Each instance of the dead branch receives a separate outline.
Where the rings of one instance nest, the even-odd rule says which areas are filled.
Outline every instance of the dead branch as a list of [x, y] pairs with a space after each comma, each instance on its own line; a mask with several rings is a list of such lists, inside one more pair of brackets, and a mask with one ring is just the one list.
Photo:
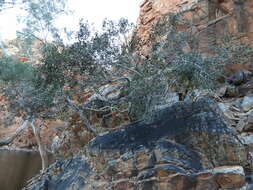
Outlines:
[[95, 131], [92, 126], [92, 125], [87, 117], [80, 108], [76, 105], [67, 97], [66, 96], [66, 101], [68, 106], [73, 110], [77, 112], [80, 116], [84, 124], [88, 131], [92, 132], [95, 135], [97, 135]]
[[197, 34], [199, 34], [206, 29], [211, 26], [229, 17], [233, 14], [232, 13], [228, 13], [230, 14], [227, 14], [223, 16], [218, 18], [211, 21], [206, 24], [199, 26], [195, 25], [198, 27], [200, 27], [200, 31], [197, 32]]
[[140, 76], [143, 76], [141, 73], [135, 70], [121, 64], [114, 64], [114, 65], [126, 70], [136, 74]]
[[5, 139], [1, 139], [0, 142], [0, 146], [8, 145], [8, 144], [12, 143], [14, 139], [20, 135], [28, 126], [28, 122], [29, 124], [28, 120], [25, 120], [22, 125], [18, 128], [12, 136]]
[[49, 165], [48, 158], [45, 148], [41, 140], [40, 133], [40, 129], [38, 129], [36, 125], [34, 120], [32, 120], [31, 124], [33, 131], [33, 132], [35, 136], [36, 141], [39, 149], [40, 157], [41, 155], [42, 165], [42, 171], [44, 171], [48, 166]]

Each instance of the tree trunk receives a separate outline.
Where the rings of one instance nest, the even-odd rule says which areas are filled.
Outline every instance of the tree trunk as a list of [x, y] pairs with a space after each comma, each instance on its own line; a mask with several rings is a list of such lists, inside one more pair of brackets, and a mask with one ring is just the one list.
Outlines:
[[42, 164], [42, 171], [44, 171], [48, 166], [49, 165], [48, 158], [45, 148], [42, 142], [41, 143], [40, 130], [36, 125], [34, 120], [32, 120], [31, 124], [36, 140], [39, 150], [40, 156], [41, 156]]

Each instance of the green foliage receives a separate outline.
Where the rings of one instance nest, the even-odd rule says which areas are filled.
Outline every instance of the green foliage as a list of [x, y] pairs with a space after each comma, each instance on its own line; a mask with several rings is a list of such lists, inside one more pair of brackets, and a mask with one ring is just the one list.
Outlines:
[[25, 117], [25, 118], [29, 117], [36, 118], [40, 117], [45, 117], [44, 115], [46, 114], [50, 107], [54, 106], [53, 102], [54, 96], [54, 89], [49, 89], [37, 88], [33, 86], [28, 83], [19, 83], [18, 85], [12, 86], [8, 88], [5, 88], [5, 95], [9, 98], [11, 106], [10, 108], [12, 112], [13, 112], [17, 115], [21, 115]]
[[156, 109], [155, 107], [161, 104], [165, 103], [166, 93], [168, 93], [168, 83], [165, 77], [162, 72], [158, 72], [158, 71], [155, 65], [149, 64], [147, 61], [145, 64], [138, 67], [138, 71], [142, 74], [140, 75], [135, 74], [131, 79], [127, 95], [129, 103], [130, 103], [129, 114], [131, 120], [134, 121], [145, 118], [148, 119], [152, 113]]
[[0, 12], [4, 10], [13, 8], [17, 5], [20, 5], [25, 3], [29, 0], [0, 0]]
[[[107, 102], [107, 100], [101, 100], [106, 107], [117, 110], [127, 108], [132, 121], [148, 118], [160, 107], [168, 104], [168, 94], [173, 91], [185, 94], [198, 89], [215, 89], [218, 85], [218, 80], [223, 74], [223, 66], [232, 62], [243, 64], [252, 61], [252, 48], [244, 44], [234, 43], [232, 39], [226, 37], [213, 45], [208, 53], [201, 50], [199, 36], [194, 34], [193, 30], [189, 29], [178, 31], [178, 25], [191, 28], [192, 22], [182, 18], [180, 14], [174, 15], [169, 15], [161, 20], [154, 29], [152, 39], [154, 40], [151, 52], [147, 57], [140, 56], [136, 50], [142, 44], [135, 35], [130, 41], [128, 35], [133, 27], [123, 18], [117, 23], [106, 20], [100, 32], [92, 31], [86, 22], [80, 20], [80, 28], [76, 35], [76, 40], [73, 44], [65, 45], [57, 38], [58, 31], [53, 27], [52, 23], [55, 15], [61, 14], [62, 6], [58, 7], [53, 4], [55, 1], [40, 0], [28, 3], [29, 16], [27, 20], [28, 30], [24, 34], [32, 34], [28, 39], [33, 40], [42, 30], [56, 37], [54, 42], [49, 43], [43, 40], [40, 64], [29, 65], [22, 63], [18, 63], [9, 58], [3, 58], [0, 62], [0, 76], [3, 81], [12, 81], [16, 83], [6, 90], [17, 113], [23, 113], [27, 116], [40, 117], [50, 117], [52, 110], [58, 112], [66, 109], [66, 100], [70, 98], [82, 101], [82, 95], [88, 90], [98, 94], [100, 86], [117, 81], [128, 81], [122, 94], [123, 98], [118, 101]], [[62, 1], [57, 1], [61, 6]], [[42, 22], [42, 27], [37, 23]], [[99, 109], [94, 105], [95, 110]]]
[[[252, 62], [253, 49], [248, 45], [244, 43], [240, 43], [235, 41], [232, 36], [227, 34], [220, 39], [213, 39], [218, 42], [209, 45], [209, 50], [202, 50], [200, 44], [209, 42], [200, 41], [201, 37], [196, 34], [194, 30], [191, 30], [192, 22], [183, 18], [180, 14], [174, 15], [169, 14], [159, 21], [153, 32], [153, 41], [152, 54], [150, 57], [152, 64], [156, 64], [169, 79], [171, 87], [181, 92], [184, 91], [191, 91], [195, 89], [213, 89], [218, 86], [218, 79], [222, 77], [224, 72], [224, 65], [231, 63], [243, 64]], [[179, 31], [177, 30], [178, 26], [184, 26], [185, 30]]]
[[[225, 35], [220, 39], [215, 39], [216, 43], [210, 45], [209, 50], [202, 50], [200, 45], [207, 42], [200, 41], [201, 38], [192, 29], [192, 21], [185, 19], [180, 13], [175, 15], [170, 14], [161, 19], [153, 29], [152, 42], [152, 48], [150, 53], [145, 60], [140, 61], [141, 63], [135, 69], [141, 74], [133, 76], [130, 85], [129, 94], [131, 106], [130, 111], [130, 116], [135, 120], [143, 118], [151, 118], [152, 112], [160, 105], [166, 105], [166, 94], [170, 91], [174, 91], [178, 92], [184, 96], [186, 93], [190, 93], [196, 89], [209, 89], [213, 90], [219, 86], [218, 78], [219, 80], [224, 74], [224, 65], [231, 63], [244, 64], [252, 62], [253, 48], [247, 44], [236, 41], [232, 35]], [[128, 63], [128, 67], [133, 67], [132, 63]], [[186, 29], [180, 30], [177, 29], [181, 27]], [[131, 56], [129, 53], [127, 56]]]
[[16, 39], [12, 40], [11, 45], [14, 45], [18, 50], [17, 54], [22, 57], [27, 57], [27, 58], [29, 57], [30, 62], [33, 63], [34, 63], [33, 56], [34, 53], [33, 50], [34, 47], [33, 47], [36, 42], [37, 41], [32, 38], [27, 38], [17, 37]]
[[44, 82], [44, 86], [51, 85], [58, 89], [63, 87], [63, 86], [65, 82], [66, 76], [64, 76], [64, 74], [65, 68], [63, 62], [64, 62], [64, 58], [62, 54], [59, 51], [60, 46], [56, 46], [55, 44], [45, 44], [42, 48], [42, 52], [43, 58], [42, 60], [43, 64], [38, 67], [38, 69], [42, 75], [44, 79], [43, 82]]
[[1, 80], [7, 83], [12, 82], [17, 83], [15, 82], [27, 81], [31, 80], [34, 76], [34, 68], [30, 65], [26, 63], [19, 62], [19, 61], [9, 56], [5, 56], [7, 55], [0, 57], [0, 80]]
[[27, 12], [27, 16], [19, 17], [19, 21], [23, 24], [25, 24], [25, 28], [21, 31], [18, 32], [17, 35], [23, 38], [28, 38], [33, 39], [40, 40], [45, 43], [46, 42], [47, 42], [49, 38], [54, 39], [60, 40], [59, 35], [59, 30], [56, 28], [54, 23], [55, 19], [59, 17], [60, 15], [67, 14], [66, 7], [66, 0], [35, 0], [31, 1], [28, 1], [24, 4], [23, 9]]
[[[26, 11], [27, 15], [18, 19], [25, 25], [25, 28], [17, 33], [18, 38], [15, 40], [16, 45], [19, 49], [19, 55], [28, 57], [31, 62], [30, 64], [24, 63], [20, 63], [14, 59], [4, 56], [0, 61], [0, 76], [1, 80], [9, 84], [5, 85], [4, 92], [10, 101], [12, 111], [17, 114], [21, 114], [25, 117], [45, 117], [45, 114], [49, 116], [52, 110], [57, 108], [59, 104], [58, 100], [63, 96], [58, 93], [62, 90], [64, 82], [63, 72], [55, 68], [61, 65], [62, 61], [58, 52], [58, 44], [48, 43], [48, 39], [61, 43], [61, 40], [59, 36], [59, 31], [54, 24], [55, 19], [59, 16], [67, 13], [65, 6], [66, 0], [37, 0], [33, 1], [23, 1], [21, 2], [15, 1], [15, 4], [20, 3], [22, 9]], [[34, 56], [33, 48], [34, 43], [40, 42], [41, 49], [44, 59], [42, 60], [33, 60], [37, 55]], [[41, 52], [37, 50], [36, 53]]]
[[[177, 91], [187, 90], [191, 90], [199, 88], [214, 88], [216, 80], [219, 76], [221, 69], [222, 65], [217, 62], [219, 58], [215, 57], [209, 57], [204, 54], [199, 48], [199, 42], [197, 36], [192, 35], [191, 30], [176, 31], [178, 25], [188, 26], [189, 27], [191, 23], [188, 21], [180, 17], [180, 15], [172, 15], [170, 14], [159, 21], [157, 25], [154, 29], [153, 34], [153, 39], [159, 42], [154, 44], [152, 50], [151, 60], [152, 64], [158, 64], [163, 69], [163, 73], [167, 76], [170, 81], [171, 87], [175, 87]], [[161, 40], [157, 39], [160, 38]]]
[[223, 65], [217, 61], [220, 59], [211, 57], [206, 59], [200, 52], [190, 52], [188, 53], [184, 53], [179, 56], [174, 58], [169, 68], [167, 73], [169, 78], [171, 78], [171, 86], [176, 85], [177, 91], [200, 89], [213, 89], [216, 87], [218, 76], [219, 78], [222, 74]]
[[7, 56], [2, 56], [0, 59], [0, 74], [1, 90], [4, 94], [10, 101], [10, 108], [13, 113], [20, 115], [37, 117], [40, 114], [45, 114], [42, 112], [53, 106], [55, 99], [55, 94], [57, 89], [53, 86], [45, 85], [46, 84], [44, 80], [36, 68], [29, 64], [20, 62], [11, 57]]
[[218, 45], [212, 47], [212, 51], [220, 55], [221, 59], [219, 60], [224, 63], [229, 63], [244, 64], [248, 64], [252, 62], [253, 60], [253, 49], [251, 45], [247, 43], [240, 41], [236, 40], [236, 36], [235, 35], [227, 34], [223, 36], [222, 36], [216, 40], [219, 41]]
[[86, 23], [82, 21], [80, 23], [80, 28], [77, 34], [77, 42], [76, 42], [69, 46], [65, 46], [61, 44], [46, 45], [43, 52], [43, 64], [40, 70], [43, 72], [44, 76], [49, 83], [53, 82], [73, 87], [86, 88], [94, 88], [115, 77], [117, 73], [112, 73], [112, 67], [119, 63], [122, 52], [120, 41], [129, 30], [129, 25], [126, 20], [122, 19], [117, 23], [106, 20], [103, 25], [102, 31], [98, 32], [90, 30], [90, 26]]

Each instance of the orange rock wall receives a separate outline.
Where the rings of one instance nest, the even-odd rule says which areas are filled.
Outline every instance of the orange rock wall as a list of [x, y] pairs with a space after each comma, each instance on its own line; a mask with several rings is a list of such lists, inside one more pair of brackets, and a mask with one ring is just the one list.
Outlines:
[[[215, 32], [217, 35], [221, 33], [234, 33], [246, 38], [251, 41], [253, 40], [253, 0], [144, 0], [140, 6], [140, 12], [138, 24], [138, 29], [137, 33], [140, 38], [144, 42], [143, 47], [148, 46], [150, 36], [153, 25], [164, 15], [170, 13], [174, 13], [181, 12], [188, 18], [193, 19], [195, 29], [199, 31], [205, 29], [205, 33], [208, 34], [209, 27], [206, 27], [207, 24], [216, 20], [218, 20], [215, 25]], [[223, 19], [219, 19], [223, 17]]]
[[190, 2], [186, 0], [182, 1], [183, 0], [144, 0], [140, 6], [140, 13], [138, 23], [138, 30], [142, 37], [144, 38], [148, 38], [150, 31], [152, 27], [157, 21], [160, 17], [166, 14], [171, 13], [175, 13], [181, 10], [186, 9], [190, 9], [190, 7], [194, 6], [197, 1], [198, 0], [191, 0]]

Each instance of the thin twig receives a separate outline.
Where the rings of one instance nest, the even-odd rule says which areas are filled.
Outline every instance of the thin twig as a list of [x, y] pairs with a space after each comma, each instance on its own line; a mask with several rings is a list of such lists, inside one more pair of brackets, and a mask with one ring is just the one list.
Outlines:
[[139, 72], [137, 71], [125, 66], [121, 64], [113, 64], [124, 69], [132, 72], [140, 76], [144, 76]]

